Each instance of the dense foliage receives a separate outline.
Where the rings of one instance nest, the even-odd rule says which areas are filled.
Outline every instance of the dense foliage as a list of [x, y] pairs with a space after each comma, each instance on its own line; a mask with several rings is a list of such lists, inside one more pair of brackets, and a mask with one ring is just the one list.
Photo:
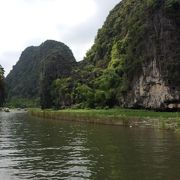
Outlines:
[[[60, 79], [56, 81], [52, 87], [52, 89], [54, 96], [55, 107], [61, 107], [75, 104], [75, 107], [104, 107], [121, 106], [123, 100], [126, 98], [133, 87], [135, 83], [143, 72], [143, 68], [145, 68], [155, 59], [158, 67], [163, 79], [169, 86], [178, 90], [180, 89], [180, 60], [180, 0], [122, 0], [110, 13], [103, 26], [98, 32], [95, 42], [91, 49], [87, 52], [86, 56], [82, 62], [78, 63], [78, 67], [73, 72], [74, 76], [68, 79]], [[63, 94], [67, 94], [68, 98], [61, 95]]]
[[[176, 87], [180, 85], [179, 76], [180, 63], [179, 59], [180, 49], [180, 28], [179, 24], [180, 20], [180, 13], [179, 8], [180, 4], [180, 0], [163, 0], [159, 1], [155, 0], [124, 0], [113, 9], [107, 19], [103, 27], [99, 31], [95, 41], [95, 44], [87, 54], [86, 59], [94, 64], [96, 68], [99, 67], [105, 67], [104, 74], [98, 78], [103, 79], [104, 75], [110, 72], [107, 76], [111, 77], [114, 72], [114, 81], [118, 84], [113, 84], [112, 88], [116, 90], [117, 88], [117, 98], [120, 102], [122, 96], [126, 96], [127, 92], [131, 90], [134, 82], [142, 72], [143, 67], [148, 65], [154, 58], [158, 62], [159, 68], [164, 79], [167, 83], [171, 83], [171, 85]], [[105, 78], [107, 82], [109, 79]]]
[[[180, 60], [180, 0], [122, 0], [110, 13], [103, 26], [98, 32], [93, 46], [87, 53], [83, 61], [76, 63], [72, 54], [67, 47], [56, 42], [43, 44], [39, 47], [31, 47], [24, 51], [18, 63], [8, 77], [7, 80], [9, 87], [9, 96], [23, 97], [27, 98], [32, 97], [39, 97], [41, 93], [41, 104], [42, 108], [62, 108], [66, 107], [79, 108], [107, 108], [115, 106], [123, 106], [123, 101], [134, 95], [132, 91], [134, 85], [144, 73], [143, 69], [153, 70], [147, 68], [154, 60], [164, 82], [172, 89], [180, 90]], [[39, 76], [41, 73], [41, 79]]]
[[[48, 40], [36, 47], [32, 46], [27, 48], [23, 51], [19, 60], [7, 77], [6, 79], [8, 99], [9, 104], [13, 105], [15, 104], [19, 104], [19, 99], [23, 99], [22, 107], [30, 101], [34, 101], [34, 103], [30, 103], [36, 105], [40, 98], [40, 89], [44, 97], [44, 92], [49, 90], [43, 82], [45, 78], [49, 85], [48, 79], [44, 76], [48, 75], [55, 76], [51, 78], [55, 78], [57, 77], [56, 73], [61, 74], [62, 68], [58, 64], [65, 64], [75, 62], [74, 57], [70, 49], [64, 44], [60, 42]], [[56, 64], [53, 68], [53, 63], [58, 63]], [[70, 71], [65, 69], [64, 71], [68, 72]], [[41, 85], [44, 88], [40, 88]], [[58, 72], [55, 72], [55, 68], [56, 70]], [[25, 103], [26, 99], [28, 101]], [[17, 100], [17, 103], [14, 101]], [[45, 71], [46, 68], [46, 73]]]
[[[58, 78], [64, 78], [70, 76], [71, 76], [72, 67], [74, 66], [75, 62], [74, 58], [72, 54], [69, 50], [70, 49], [65, 49], [64, 52], [59, 51], [51, 53], [47, 58], [45, 58], [42, 64], [42, 69], [40, 83], [41, 90], [40, 88], [41, 104], [42, 108], [49, 108], [53, 106], [53, 96], [52, 92], [53, 86], [52, 88], [53, 82], [53, 81], [57, 79]], [[63, 94], [64, 97], [67, 95]]]
[[4, 77], [4, 70], [0, 64], [0, 108], [3, 104], [5, 99], [5, 90]]

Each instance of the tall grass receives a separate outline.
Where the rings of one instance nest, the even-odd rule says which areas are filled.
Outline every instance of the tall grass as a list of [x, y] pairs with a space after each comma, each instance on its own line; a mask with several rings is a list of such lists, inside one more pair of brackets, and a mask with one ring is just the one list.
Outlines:
[[180, 127], [180, 113], [178, 112], [157, 112], [145, 110], [141, 110], [123, 109], [118, 108], [116, 109], [110, 109], [106, 110], [102, 109], [98, 110], [92, 109], [76, 109], [54, 110], [50, 109], [48, 110], [34, 109], [30, 109], [29, 111], [31, 115], [43, 118], [50, 119], [62, 120], [75, 121], [87, 122], [91, 123], [106, 124], [116, 125], [131, 126], [144, 126], [161, 128], [166, 129], [176, 129]]

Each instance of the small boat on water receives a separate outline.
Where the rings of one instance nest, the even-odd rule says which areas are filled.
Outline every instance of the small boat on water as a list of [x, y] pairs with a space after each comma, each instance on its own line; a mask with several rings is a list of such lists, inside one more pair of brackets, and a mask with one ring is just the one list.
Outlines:
[[10, 110], [11, 109], [7, 108], [2, 109], [5, 111], [3, 112], [10, 112]]

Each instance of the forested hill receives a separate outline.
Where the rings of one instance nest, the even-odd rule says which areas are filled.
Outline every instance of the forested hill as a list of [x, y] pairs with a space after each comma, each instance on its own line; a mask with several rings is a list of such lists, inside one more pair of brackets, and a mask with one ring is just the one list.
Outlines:
[[[122, 0], [109, 14], [103, 26], [98, 32], [93, 46], [87, 53], [83, 61], [79, 62], [69, 66], [56, 65], [57, 61], [52, 59], [54, 59], [53, 50], [44, 49], [45, 59], [40, 52], [38, 48], [31, 47], [25, 51], [28, 53], [23, 53], [17, 65], [7, 78], [7, 82], [9, 85], [9, 96], [18, 96], [31, 97], [38, 96], [39, 89], [41, 86], [41, 104], [43, 108], [56, 107], [54, 108], [74, 107], [78, 107], [82, 108], [86, 107], [97, 108], [119, 106], [123, 107], [136, 108], [169, 109], [180, 109], [180, 20], [180, 0]], [[68, 60], [63, 62], [75, 62], [71, 51]], [[39, 62], [43, 62], [48, 59], [43, 67]], [[42, 76], [41, 82], [39, 78], [40, 69]], [[55, 54], [59, 52], [57, 48]], [[55, 68], [55, 73], [51, 70]], [[36, 84], [35, 88], [31, 84]]]
[[56, 63], [56, 66], [53, 67], [53, 69], [49, 69], [49, 75], [54, 72], [55, 77], [52, 78], [57, 78], [57, 74], [64, 74], [69, 75], [71, 68], [71, 64], [75, 62], [75, 59], [70, 49], [64, 44], [63, 43], [51, 40], [47, 40], [39, 46], [36, 47], [34, 46], [29, 47], [24, 50], [21, 55], [19, 60], [12, 70], [8, 75], [6, 79], [7, 88], [8, 92], [8, 98], [9, 100], [22, 98], [29, 99], [36, 99], [40, 97], [40, 84], [42, 76], [43, 69], [47, 68], [51, 62], [52, 63]]
[[4, 70], [2, 66], [0, 64], [0, 108], [3, 104], [5, 99], [5, 91], [4, 76]]

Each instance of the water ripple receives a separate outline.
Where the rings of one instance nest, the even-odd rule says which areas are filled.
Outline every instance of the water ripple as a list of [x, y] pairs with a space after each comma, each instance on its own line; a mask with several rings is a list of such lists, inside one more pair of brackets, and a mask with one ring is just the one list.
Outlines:
[[30, 179], [44, 180], [55, 179], [71, 179], [75, 180], [86, 179], [128, 179], [138, 180], [142, 178], [145, 180], [159, 180], [180, 179], [180, 174], [179, 170], [180, 164], [180, 138], [169, 132], [139, 129], [132, 129], [117, 127], [88, 125], [77, 123], [69, 123], [44, 120], [28, 117], [28, 115], [20, 112], [4, 113], [0, 112], [0, 178], [5, 180]]

